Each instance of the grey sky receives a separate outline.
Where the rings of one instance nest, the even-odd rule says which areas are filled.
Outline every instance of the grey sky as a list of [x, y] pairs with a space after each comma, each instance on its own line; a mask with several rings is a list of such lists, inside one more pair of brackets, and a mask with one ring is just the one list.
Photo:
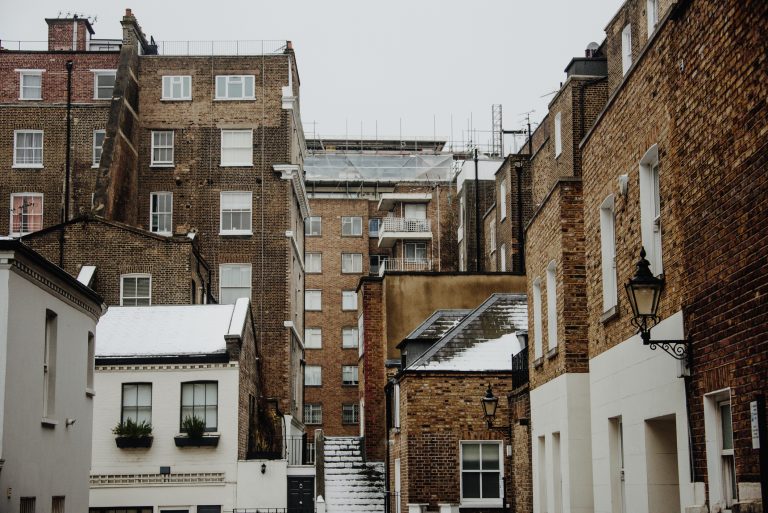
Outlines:
[[[473, 0], [389, 0], [381, 2], [341, 0], [277, 2], [260, 0], [215, 2], [163, 0], [74, 0], [70, 2], [39, 0], [9, 6], [8, 0], [0, 0], [0, 39], [44, 40], [47, 32], [43, 17], [56, 17], [59, 11], [97, 16], [96, 37], [120, 37], [119, 20], [126, 7], [131, 7], [146, 34], [162, 40], [292, 39], [301, 75], [302, 117], [309, 137], [315, 125], [319, 135], [359, 138], [362, 125], [364, 135], [373, 137], [378, 123], [378, 136], [399, 136], [402, 121], [402, 136], [433, 136], [433, 119], [437, 137], [450, 137], [453, 116], [453, 139], [460, 141], [471, 116], [476, 130], [491, 130], [491, 103], [503, 104], [505, 130], [522, 127], [521, 113], [535, 109], [532, 119], [537, 121], [544, 115], [549, 96], [565, 78], [563, 69], [572, 56], [580, 56], [590, 41], [602, 42], [605, 26], [621, 4], [621, 0]], [[478, 142], [487, 144], [488, 134], [479, 133]]]

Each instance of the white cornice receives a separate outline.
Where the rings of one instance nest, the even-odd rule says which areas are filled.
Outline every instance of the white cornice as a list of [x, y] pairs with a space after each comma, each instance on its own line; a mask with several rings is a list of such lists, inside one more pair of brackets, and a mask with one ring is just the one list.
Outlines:
[[298, 165], [292, 164], [273, 164], [273, 170], [281, 173], [281, 179], [290, 180], [293, 182], [295, 192], [298, 199], [301, 212], [303, 219], [304, 219], [310, 216], [310, 211], [307, 193], [305, 187], [302, 168]]

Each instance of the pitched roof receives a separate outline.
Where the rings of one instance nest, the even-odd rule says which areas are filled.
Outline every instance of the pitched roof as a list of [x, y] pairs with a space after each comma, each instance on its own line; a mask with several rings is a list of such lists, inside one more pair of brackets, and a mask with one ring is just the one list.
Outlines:
[[516, 335], [518, 331], [527, 330], [527, 300], [524, 294], [496, 293], [476, 309], [467, 314], [461, 322], [447, 333], [406, 370], [427, 371], [486, 371], [511, 370], [511, 357], [522, 350]]
[[442, 337], [451, 329], [459, 324], [471, 311], [467, 309], [444, 309], [437, 310], [428, 318], [408, 335], [405, 338], [397, 347], [399, 347], [405, 342], [410, 340], [429, 339], [438, 339]]

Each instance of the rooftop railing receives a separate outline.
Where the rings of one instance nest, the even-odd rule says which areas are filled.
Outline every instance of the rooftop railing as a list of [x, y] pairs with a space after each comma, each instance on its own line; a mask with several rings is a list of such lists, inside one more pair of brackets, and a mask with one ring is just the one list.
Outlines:
[[152, 41], [157, 47], [157, 54], [164, 56], [254, 56], [283, 54], [287, 47], [287, 40], [231, 40], [229, 41]]
[[[49, 51], [49, 41], [45, 40], [10, 40], [4, 39], [0, 41], [0, 49], [8, 51]], [[118, 39], [93, 39], [88, 42], [87, 51], [119, 51], [123, 42]], [[69, 51], [69, 46], [63, 51]]]

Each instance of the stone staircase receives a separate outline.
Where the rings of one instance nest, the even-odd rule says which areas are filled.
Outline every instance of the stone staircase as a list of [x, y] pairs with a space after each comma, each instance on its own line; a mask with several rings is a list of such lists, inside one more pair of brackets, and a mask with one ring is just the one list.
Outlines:
[[384, 513], [385, 470], [384, 463], [366, 463], [363, 458], [362, 439], [357, 437], [325, 437], [324, 442], [324, 452], [325, 498], [327, 513]]

